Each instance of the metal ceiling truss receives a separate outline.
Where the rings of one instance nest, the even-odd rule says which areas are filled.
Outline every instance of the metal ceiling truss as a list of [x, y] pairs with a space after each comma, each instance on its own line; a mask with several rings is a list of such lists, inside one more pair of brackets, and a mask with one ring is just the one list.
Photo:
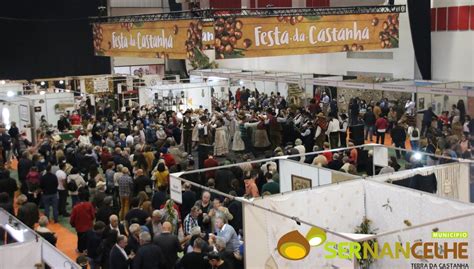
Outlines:
[[366, 6], [344, 7], [309, 8], [276, 8], [254, 9], [210, 9], [190, 11], [175, 12], [148, 14], [110, 17], [97, 17], [91, 18], [93, 23], [112, 23], [135, 22], [159, 21], [168, 20], [195, 19], [213, 20], [213, 18], [234, 16], [241, 17], [260, 17], [283, 16], [292, 16], [296, 15], [309, 16], [341, 15], [360, 14], [394, 13], [406, 13], [406, 5], [394, 5], [392, 6], [386, 5], [384, 6]]

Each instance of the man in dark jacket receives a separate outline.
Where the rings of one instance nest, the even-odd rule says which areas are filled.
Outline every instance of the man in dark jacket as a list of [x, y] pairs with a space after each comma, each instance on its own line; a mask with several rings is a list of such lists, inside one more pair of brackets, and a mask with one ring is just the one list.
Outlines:
[[51, 165], [47, 165], [46, 172], [40, 179], [40, 186], [43, 192], [42, 199], [44, 207], [45, 214], [49, 220], [50, 214], [50, 207], [52, 207], [54, 220], [57, 224], [58, 220], [58, 180], [55, 174], [51, 173]]
[[194, 205], [197, 200], [196, 195], [196, 194], [191, 188], [191, 184], [185, 182], [184, 187], [184, 191], [182, 195], [182, 197], [181, 216], [185, 217], [186, 216], [190, 213], [191, 209]]
[[139, 237], [140, 241], [140, 247], [137, 252], [134, 258], [133, 267], [135, 269], [159, 269], [168, 268], [165, 264], [165, 258], [161, 248], [157, 245], [151, 243], [151, 237], [150, 233], [146, 232], [142, 232]]
[[17, 218], [22, 222], [32, 229], [34, 229], [34, 225], [38, 222], [39, 218], [39, 212], [38, 207], [35, 203], [29, 202], [28, 201], [26, 195], [21, 194], [23, 195], [18, 196], [17, 201], [17, 203], [19, 207], [17, 214]]
[[5, 170], [1, 172], [3, 176], [0, 179], [0, 194], [1, 192], [5, 192], [9, 195], [10, 203], [12, 203], [13, 205], [14, 194], [18, 189], [17, 185], [16, 180], [10, 177], [10, 172], [9, 170]]
[[110, 220], [110, 216], [116, 213], [113, 208], [112, 206], [112, 202], [113, 200], [111, 196], [106, 196], [108, 197], [105, 197], [103, 202], [101, 206], [98, 209], [96, 215], [96, 221], [101, 221], [105, 223], [107, 225], [111, 224], [110, 223], [109, 218]]
[[[400, 148], [405, 148], [406, 137], [406, 133], [405, 129], [396, 122], [394, 122], [394, 126], [392, 130], [391, 131], [391, 137], [395, 147]], [[401, 151], [397, 150], [396, 151], [397, 158], [399, 158], [401, 157], [400, 152]], [[403, 152], [403, 155], [405, 155], [405, 152]]]
[[182, 250], [179, 240], [177, 236], [171, 233], [172, 229], [172, 226], [170, 222], [164, 222], [162, 226], [162, 233], [159, 235], [154, 237], [153, 242], [162, 249], [165, 255], [166, 259], [166, 269], [172, 269], [175, 265], [178, 258], [178, 252], [181, 252]]
[[101, 221], [97, 221], [94, 225], [92, 230], [87, 232], [87, 254], [89, 262], [90, 268], [92, 269], [100, 267], [102, 257], [103, 253], [103, 235], [106, 225]]
[[110, 252], [109, 263], [109, 268], [114, 269], [128, 269], [130, 264], [131, 259], [134, 255], [130, 256], [125, 252], [125, 247], [127, 246], [128, 240], [126, 236], [124, 235], [119, 235], [117, 238], [117, 242], [112, 248]]
[[18, 178], [21, 184], [21, 191], [24, 195], [28, 193], [28, 191], [26, 183], [26, 176], [30, 170], [30, 169], [33, 165], [33, 162], [27, 157], [29, 157], [29, 153], [25, 151], [22, 155], [18, 162]]
[[[232, 199], [228, 202], [227, 206], [228, 210], [231, 215], [232, 213], [233, 219], [229, 221], [229, 223], [239, 234], [239, 231], [243, 228], [242, 211], [242, 204], [241, 202], [234, 199]], [[229, 194], [235, 197], [238, 194], [234, 191], [231, 191]]]
[[[222, 168], [224, 169], [220, 169], [216, 170], [215, 174], [215, 178], [216, 184], [215, 188], [220, 191], [224, 193], [227, 193], [232, 190], [231, 183], [232, 179], [236, 178], [235, 177], [231, 170], [228, 168]], [[220, 165], [224, 165], [229, 163], [223, 163]]]
[[376, 118], [374, 113], [373, 112], [372, 107], [368, 107], [367, 110], [368, 111], [364, 114], [363, 119], [365, 126], [365, 140], [369, 139], [372, 143], [373, 134], [375, 130], [375, 126]]
[[139, 194], [138, 193], [142, 191], [146, 191], [146, 186], [148, 186], [150, 190], [152, 189], [152, 185], [153, 183], [150, 178], [144, 175], [144, 171], [142, 169], [138, 169], [135, 173], [134, 186], [134, 194], [135, 196]]
[[426, 136], [426, 133], [429, 128], [431, 125], [433, 118], [437, 118], [437, 116], [433, 111], [431, 105], [428, 109], [423, 112], [422, 127], [421, 134], [422, 136]]

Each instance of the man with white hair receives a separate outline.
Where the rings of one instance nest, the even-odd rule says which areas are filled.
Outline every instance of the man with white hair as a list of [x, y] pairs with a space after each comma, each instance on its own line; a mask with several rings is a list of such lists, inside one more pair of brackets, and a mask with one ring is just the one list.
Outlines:
[[128, 244], [126, 249], [128, 254], [132, 252], [137, 253], [138, 248], [140, 247], [139, 240], [139, 236], [141, 232], [141, 228], [139, 224], [133, 223], [135, 224], [130, 225], [129, 230]]
[[133, 268], [136, 269], [161, 268], [168, 268], [165, 265], [166, 259], [163, 253], [161, 248], [157, 245], [151, 243], [152, 240], [149, 232], [142, 232], [139, 234], [140, 246], [137, 252], [135, 258], [134, 256]]
[[117, 215], [114, 214], [109, 217], [109, 224], [108, 229], [109, 231], [113, 230], [117, 231], [117, 234], [120, 235], [125, 235], [126, 237], [126, 232], [124, 227], [123, 224], [120, 223]]
[[222, 238], [226, 245], [226, 250], [233, 252], [238, 251], [240, 246], [240, 243], [236, 232], [234, 228], [230, 225], [226, 223], [225, 222], [224, 218], [220, 217], [217, 217], [215, 223], [218, 229], [217, 234], [217, 236], [211, 235], [210, 240], [214, 242], [216, 242], [217, 238]]
[[151, 221], [148, 223], [147, 222], [146, 226], [153, 237], [158, 236], [162, 231], [162, 215], [160, 210], [154, 210], [152, 213]]

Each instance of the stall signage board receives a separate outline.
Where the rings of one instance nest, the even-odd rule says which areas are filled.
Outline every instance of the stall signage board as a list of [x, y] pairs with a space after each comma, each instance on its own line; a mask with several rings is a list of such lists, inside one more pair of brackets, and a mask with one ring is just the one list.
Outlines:
[[314, 85], [323, 86], [328, 86], [337, 87], [338, 85], [337, 81], [326, 80], [320, 79], [313, 79], [309, 81], [311, 82], [310, 83]]
[[467, 96], [468, 93], [467, 90], [460, 89], [440, 88], [418, 87], [420, 88], [417, 88], [417, 92], [421, 93], [440, 94], [446, 95], [463, 96]]
[[171, 199], [180, 204], [182, 203], [182, 189], [181, 180], [180, 180], [173, 176], [171, 176], [170, 179], [170, 195]]
[[105, 92], [109, 91], [109, 82], [108, 78], [97, 78], [93, 80], [94, 90], [97, 93], [101, 92]]
[[220, 18], [215, 19], [215, 39], [216, 59], [293, 55], [354, 51], [378, 50], [392, 48], [398, 48], [399, 38], [399, 25], [398, 14], [393, 13], [389, 14], [367, 14], [345, 15], [313, 16], [294, 16], [235, 18], [234, 17]]
[[374, 84], [368, 83], [350, 82], [338, 82], [337, 85], [338, 87], [345, 88], [362, 89], [374, 89]]
[[413, 94], [416, 90], [416, 88], [415, 86], [411, 86], [393, 85], [375, 84], [374, 87], [375, 90], [383, 90], [397, 92], [413, 92]]

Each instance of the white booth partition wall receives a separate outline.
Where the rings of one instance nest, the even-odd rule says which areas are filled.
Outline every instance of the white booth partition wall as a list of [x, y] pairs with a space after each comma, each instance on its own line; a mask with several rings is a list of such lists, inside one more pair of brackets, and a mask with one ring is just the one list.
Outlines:
[[427, 107], [432, 107], [435, 114], [440, 115], [444, 111], [450, 112], [452, 109], [452, 105], [457, 105], [459, 100], [463, 100], [466, 107], [468, 100], [468, 93], [466, 89], [447, 88], [441, 87], [437, 87], [434, 85], [431, 87], [418, 87], [417, 90], [418, 95], [417, 108], [419, 110], [425, 110], [429, 108]]
[[280, 190], [282, 193], [302, 188], [309, 185], [298, 184], [302, 182], [310, 182], [309, 187], [313, 187], [331, 184], [353, 179], [360, 178], [359, 176], [353, 175], [346, 173], [325, 168], [288, 159], [279, 159]]
[[[470, 168], [474, 163], [473, 161], [443, 156], [437, 156], [418, 151], [414, 151], [378, 145], [368, 145], [364, 146], [366, 150], [372, 150], [374, 158], [374, 167], [375, 175], [371, 176], [364, 176], [368, 179], [380, 182], [389, 182], [397, 185], [408, 186], [429, 191], [434, 193], [441, 197], [449, 198], [465, 202], [471, 202], [472, 198], [470, 192], [471, 173]], [[395, 160], [400, 161], [400, 168], [397, 172], [380, 174], [381, 169], [389, 165], [389, 160]], [[419, 184], [414, 185], [417, 180], [425, 182], [423, 186]], [[398, 150], [401, 158], [395, 157]]]
[[412, 178], [417, 175], [426, 176], [434, 174], [436, 182], [437, 195], [444, 197], [466, 202], [470, 202], [470, 185], [469, 181], [470, 175], [470, 162], [455, 162], [441, 165], [424, 167], [406, 170], [388, 174], [384, 174], [370, 177], [368, 179], [380, 182], [386, 182], [399, 185], [405, 183], [402, 181]]
[[[472, 238], [474, 217], [474, 205], [443, 198], [429, 194], [388, 184], [381, 184], [374, 182], [365, 182], [366, 200], [366, 213], [378, 235], [376, 240], [381, 247], [386, 243], [392, 245], [396, 242], [400, 242], [403, 246], [409, 242], [412, 246], [417, 243], [424, 244], [431, 244], [431, 254], [427, 252], [423, 253], [423, 247], [415, 247], [413, 252], [425, 257], [418, 259], [404, 259], [402, 255], [400, 259], [377, 259], [372, 268], [412, 268], [413, 263], [437, 264], [439, 269], [444, 264], [452, 263], [461, 264], [466, 268], [474, 265], [474, 252], [472, 246], [474, 242]], [[451, 232], [466, 233], [462, 236], [438, 239], [436, 235], [444, 232]], [[459, 256], [459, 252], [456, 248], [461, 244], [465, 244], [467, 259]], [[433, 248], [436, 243], [441, 247]]]
[[51, 268], [63, 269], [80, 269], [81, 267], [40, 236], [2, 208], [0, 208], [0, 262], [0, 269], [16, 269], [44, 268], [43, 265], [47, 265]]
[[31, 124], [32, 108], [33, 110], [32, 102], [26, 98], [16, 96], [10, 97], [0, 93], [0, 123], [6, 124], [5, 125], [8, 130], [14, 121], [21, 132], [25, 131], [28, 139], [32, 142]]
[[39, 125], [41, 116], [44, 115], [49, 124], [56, 125], [61, 115], [67, 110], [73, 111], [75, 102], [74, 99], [74, 93], [63, 93], [59, 93], [39, 95], [32, 95], [24, 96], [33, 100], [34, 100], [35, 112], [35, 118], [38, 127]]
[[[205, 109], [212, 111], [212, 97], [221, 98], [227, 98], [228, 94], [228, 80], [211, 80], [213, 81], [189, 83], [181, 83], [162, 85], [158, 85], [150, 87], [143, 87], [139, 88], [139, 106], [159, 104], [166, 109], [178, 111], [179, 110], [185, 110], [188, 108], [197, 109], [200, 105]], [[214, 90], [214, 96], [210, 95], [213, 88]]]
[[38, 268], [35, 266], [42, 263], [41, 250], [42, 241], [31, 241], [23, 243], [16, 243], [0, 246], [0, 261], [2, 261], [0, 265], [0, 269], [19, 268]]
[[[356, 253], [364, 257], [362, 252], [356, 251], [358, 247], [363, 250], [363, 242], [370, 240], [378, 246], [378, 254], [366, 256], [374, 258], [369, 268], [410, 268], [417, 263], [431, 264], [450, 263], [454, 262], [470, 266], [474, 264], [474, 254], [470, 245], [474, 243], [471, 238], [443, 239], [435, 238], [434, 232], [456, 232], [470, 234], [474, 233], [474, 206], [438, 197], [422, 192], [393, 185], [364, 180], [356, 180], [316, 188], [255, 199], [250, 203], [243, 203], [246, 265], [246, 269], [269, 268], [275, 269], [280, 268], [360, 268]], [[299, 243], [303, 245], [300, 241], [309, 238], [311, 227], [300, 222], [309, 222], [315, 227], [320, 227], [326, 230], [326, 237], [321, 245], [309, 248], [307, 256], [298, 260], [285, 259], [280, 252], [283, 244]], [[454, 257], [454, 251], [448, 252], [448, 249], [457, 248], [460, 243], [466, 251], [466, 255]], [[405, 257], [396, 246], [401, 243], [403, 249], [409, 248]], [[282, 217], [270, 211], [294, 216], [294, 220]], [[284, 236], [291, 233], [299, 235], [290, 239]], [[445, 249], [437, 248], [433, 250], [436, 243]], [[430, 258], [436, 252], [438, 257], [447, 258]], [[354, 246], [355, 242], [359, 242], [359, 246]]]

